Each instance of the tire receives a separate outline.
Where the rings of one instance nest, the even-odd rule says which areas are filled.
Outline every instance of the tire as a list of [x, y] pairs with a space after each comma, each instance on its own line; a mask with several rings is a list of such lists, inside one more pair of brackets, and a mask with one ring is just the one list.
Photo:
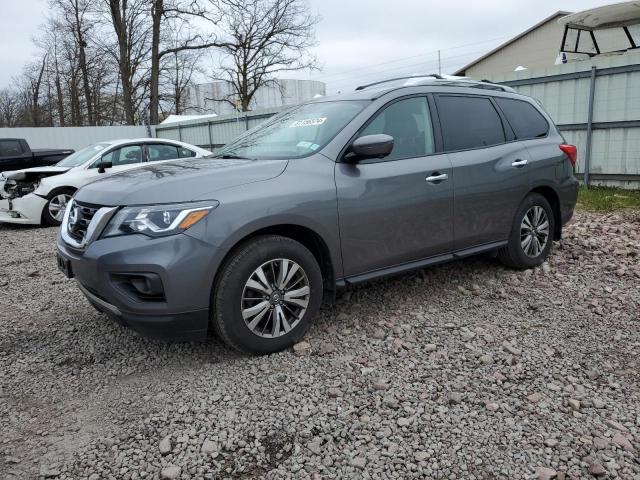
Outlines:
[[[521, 270], [535, 267], [540, 265], [546, 260], [552, 247], [556, 219], [551, 206], [545, 197], [536, 193], [530, 193], [522, 202], [515, 215], [510, 236], [507, 246], [498, 251], [498, 259], [507, 267]], [[533, 230], [527, 225], [534, 225]], [[526, 242], [529, 237], [532, 242]]]
[[[257, 237], [239, 246], [222, 265], [212, 298], [212, 323], [217, 334], [228, 345], [242, 352], [256, 354], [268, 354], [283, 350], [298, 342], [308, 330], [321, 305], [323, 294], [322, 272], [314, 256], [305, 246], [287, 237], [270, 235]], [[281, 280], [279, 273], [283, 271], [286, 272]], [[291, 278], [287, 275], [292, 271]], [[305, 285], [308, 291], [305, 295]]]
[[[73, 189], [64, 189], [53, 192], [47, 196], [47, 202], [43, 209], [42, 218], [43, 223], [48, 226], [60, 226], [66, 205], [75, 192]], [[55, 206], [59, 206], [61, 208], [56, 208]]]

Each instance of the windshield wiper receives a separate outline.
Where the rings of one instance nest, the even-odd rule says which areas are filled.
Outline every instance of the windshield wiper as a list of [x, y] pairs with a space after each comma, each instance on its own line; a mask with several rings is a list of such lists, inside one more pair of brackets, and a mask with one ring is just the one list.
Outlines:
[[247, 157], [245, 157], [232, 154], [226, 154], [222, 155], [218, 155], [213, 158], [232, 159], [250, 159]]

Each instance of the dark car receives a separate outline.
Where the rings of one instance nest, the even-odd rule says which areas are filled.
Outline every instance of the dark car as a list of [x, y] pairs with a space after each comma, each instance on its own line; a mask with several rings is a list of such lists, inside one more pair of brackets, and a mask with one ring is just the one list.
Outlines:
[[493, 252], [509, 267], [523, 269], [541, 265], [573, 212], [579, 187], [573, 173], [577, 148], [567, 144], [551, 120], [535, 101], [506, 87], [483, 82], [455, 81], [438, 78], [413, 79], [413, 85], [396, 85], [392, 82], [358, 88], [357, 92], [318, 99], [283, 112], [225, 147], [214, 159], [149, 166], [115, 175], [80, 188], [66, 212], [58, 238], [59, 266], [69, 277], [74, 277], [85, 296], [99, 310], [146, 335], [177, 339], [203, 338], [211, 329], [230, 345], [246, 352], [269, 353], [288, 347], [302, 338], [320, 307], [324, 295], [358, 283], [480, 253]]
[[26, 140], [18, 138], [0, 138], [0, 172], [7, 171], [18, 170], [28, 168], [54, 165], [75, 151], [71, 149], [31, 149]]

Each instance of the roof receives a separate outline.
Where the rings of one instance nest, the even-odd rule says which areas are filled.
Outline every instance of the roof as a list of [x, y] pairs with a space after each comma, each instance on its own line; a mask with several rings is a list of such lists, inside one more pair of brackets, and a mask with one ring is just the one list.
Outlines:
[[578, 29], [589, 30], [611, 28], [629, 26], [640, 23], [640, 1], [631, 1], [612, 4], [586, 10], [572, 14], [560, 19], [559, 23], [568, 27], [574, 27]]
[[461, 75], [468, 69], [485, 59], [501, 50], [542, 26], [560, 17], [563, 17], [571, 14], [573, 12], [563, 11], [558, 11], [547, 17], [531, 27], [502, 44], [477, 59], [454, 72], [453, 75]]

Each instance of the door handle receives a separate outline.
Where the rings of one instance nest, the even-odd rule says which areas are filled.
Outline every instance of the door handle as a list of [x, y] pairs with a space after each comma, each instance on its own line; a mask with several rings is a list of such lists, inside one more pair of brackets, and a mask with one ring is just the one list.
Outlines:
[[425, 178], [426, 182], [434, 183], [444, 181], [448, 179], [448, 174], [438, 174], [436, 171], [436, 174]]
[[528, 160], [526, 159], [522, 159], [524, 160], [517, 160], [513, 162], [512, 162], [511, 166], [514, 167], [519, 168], [524, 166], [528, 164]]

